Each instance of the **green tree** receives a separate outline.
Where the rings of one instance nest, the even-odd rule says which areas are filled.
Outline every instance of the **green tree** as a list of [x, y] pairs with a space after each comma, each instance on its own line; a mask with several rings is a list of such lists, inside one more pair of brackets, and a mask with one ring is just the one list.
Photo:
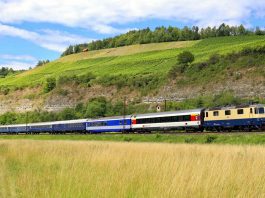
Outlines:
[[68, 108], [64, 109], [64, 110], [60, 112], [58, 116], [59, 120], [72, 120], [77, 118], [75, 115], [75, 110], [72, 108]]
[[241, 35], [245, 35], [246, 34], [246, 30], [244, 26], [241, 24], [238, 28], [238, 34]]
[[86, 117], [91, 118], [100, 117], [104, 117], [106, 113], [107, 109], [107, 102], [105, 98], [103, 97], [98, 97], [100, 98], [95, 98], [90, 100], [87, 105], [86, 113]]

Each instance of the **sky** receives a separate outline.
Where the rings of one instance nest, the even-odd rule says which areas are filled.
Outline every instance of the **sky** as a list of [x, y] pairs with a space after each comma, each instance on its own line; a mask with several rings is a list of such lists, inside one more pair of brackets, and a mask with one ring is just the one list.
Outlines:
[[41, 0], [0, 0], [0, 67], [11, 67], [14, 69], [27, 69], [35, 66], [38, 60], [54, 60], [60, 57], [60, 54], [70, 45], [84, 43], [103, 38], [110, 37], [123, 33], [133, 29], [140, 29], [148, 27], [152, 29], [158, 26], [174, 26], [179, 27], [196, 25], [200, 27], [213, 26], [217, 26], [223, 23], [231, 25], [238, 25], [243, 24], [248, 28], [265, 27], [265, 0], [158, 0]]

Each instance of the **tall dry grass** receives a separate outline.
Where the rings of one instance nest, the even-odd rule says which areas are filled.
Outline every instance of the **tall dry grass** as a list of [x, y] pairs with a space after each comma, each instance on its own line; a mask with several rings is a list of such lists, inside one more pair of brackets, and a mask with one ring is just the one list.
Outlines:
[[0, 145], [0, 197], [265, 197], [265, 146], [236, 146], [214, 145], [201, 145], [138, 143], [89, 142], [69, 141], [43, 141], [1, 140]]

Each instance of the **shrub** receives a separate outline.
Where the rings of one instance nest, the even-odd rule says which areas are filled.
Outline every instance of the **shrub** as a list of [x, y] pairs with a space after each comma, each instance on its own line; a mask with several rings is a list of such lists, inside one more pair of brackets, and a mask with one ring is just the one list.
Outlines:
[[10, 92], [10, 88], [6, 86], [1, 86], [0, 89], [0, 93], [6, 95]]
[[103, 97], [97, 97], [99, 98], [94, 98], [89, 101], [87, 105], [86, 113], [86, 117], [92, 118], [97, 117], [104, 117], [107, 111], [107, 102], [105, 98]]
[[83, 75], [77, 76], [78, 75], [73, 75], [59, 76], [57, 80], [57, 85], [61, 85], [69, 83], [83, 84], [87, 84], [88, 83], [92, 80], [96, 78], [97, 77], [93, 74], [89, 72]]
[[76, 111], [72, 108], [65, 108], [63, 111], [59, 112], [58, 118], [60, 119], [58, 120], [71, 120], [76, 119], [75, 112]]
[[206, 139], [205, 143], [210, 143], [214, 142], [215, 138], [216, 139], [218, 138], [215, 136], [207, 136]]
[[211, 64], [215, 64], [219, 62], [221, 58], [222, 57], [218, 54], [214, 54], [212, 55], [211, 55], [208, 62]]
[[191, 143], [195, 142], [195, 140], [192, 136], [191, 138], [187, 138], [184, 140], [186, 144], [187, 143]]
[[75, 76], [77, 75], [69, 75], [65, 76], [59, 76], [57, 80], [57, 85], [61, 85], [71, 82], [75, 81], [77, 77]]
[[47, 93], [53, 90], [56, 86], [56, 79], [53, 77], [49, 77], [48, 79], [47, 77], [45, 84], [44, 83], [44, 88], [43, 89], [45, 93]]
[[177, 67], [179, 66], [175, 65], [172, 67], [171, 68], [168, 73], [168, 77], [172, 79], [174, 79], [176, 77], [177, 71]]
[[186, 64], [190, 63], [194, 61], [194, 56], [191, 52], [187, 51], [183, 51], [185, 52], [180, 53], [177, 58], [178, 58], [178, 62], [182, 64]]
[[157, 139], [161, 138], [161, 135], [158, 133], [156, 133], [155, 138]]
[[96, 78], [97, 77], [93, 74], [89, 72], [83, 75], [81, 75], [76, 78], [76, 82], [79, 84], [84, 83], [88, 83], [92, 80]]
[[127, 142], [133, 141], [132, 140], [132, 138], [130, 137], [124, 137], [123, 140]]
[[196, 65], [199, 71], [200, 70], [201, 70], [207, 67], [208, 65], [208, 63], [206, 62], [200, 62], [202, 63], [197, 63]]

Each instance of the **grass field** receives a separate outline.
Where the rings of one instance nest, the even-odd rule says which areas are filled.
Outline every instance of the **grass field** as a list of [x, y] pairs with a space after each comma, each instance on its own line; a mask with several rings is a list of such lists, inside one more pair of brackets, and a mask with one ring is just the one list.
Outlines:
[[220, 134], [204, 134], [206, 133], [200, 135], [190, 134], [192, 135], [181, 134], [147, 134], [149, 135], [141, 134], [109, 134], [77, 135], [0, 135], [0, 140], [21, 140], [19, 139], [28, 140], [73, 140], [77, 141], [80, 140], [85, 141], [89, 140], [106, 141], [131, 142], [151, 142], [174, 143], [205, 144], [224, 144], [241, 145], [245, 144], [250, 145], [265, 145], [265, 133], [244, 133], [236, 134], [238, 133]]
[[112, 75], [116, 75], [120, 74], [125, 75], [134, 75], [147, 73], [151, 73], [160, 76], [166, 75], [170, 68], [177, 63], [177, 55], [184, 50], [188, 50], [194, 53], [197, 62], [207, 59], [211, 54], [216, 53], [225, 54], [233, 51], [237, 51], [247, 46], [252, 47], [265, 44], [265, 36], [238, 36], [236, 37], [223, 37], [207, 39], [198, 41], [165, 43], [159, 44], [154, 44], [138, 45], [121, 48], [100, 50], [87, 53], [76, 54], [59, 59], [44, 66], [16, 75], [10, 76], [0, 80], [0, 85], [21, 86], [35, 85], [44, 81], [49, 76], [57, 77], [61, 75], [75, 74], [78, 75], [84, 74], [90, 72], [97, 76]]
[[210, 145], [165, 144], [153, 143], [129, 143], [69, 141], [44, 141], [22, 140], [0, 140], [0, 197], [107, 197], [265, 197], [265, 191], [265, 154], [265, 146], [244, 146]]

